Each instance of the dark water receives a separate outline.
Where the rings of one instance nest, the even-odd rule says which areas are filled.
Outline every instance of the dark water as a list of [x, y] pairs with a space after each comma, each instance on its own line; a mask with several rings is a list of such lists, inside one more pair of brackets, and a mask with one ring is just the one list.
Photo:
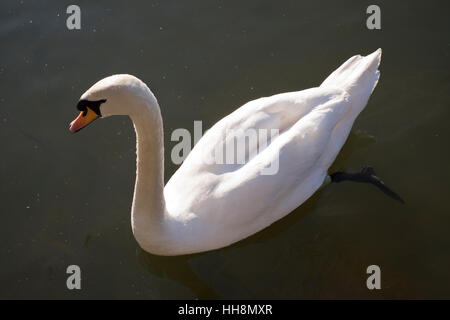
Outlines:
[[[0, 5], [0, 194], [1, 212], [0, 235], [0, 298], [450, 298], [450, 195], [449, 154], [450, 48], [448, 14], [449, 2], [417, 1], [398, 2], [377, 1], [382, 13], [382, 30], [371, 31], [366, 28], [366, 8], [372, 1], [195, 1], [128, 2], [120, 1], [78, 1], [82, 14], [82, 29], [70, 32], [66, 27], [68, 1], [2, 1]], [[175, 143], [167, 139], [174, 128], [188, 128], [192, 133], [194, 120], [202, 120], [205, 129], [247, 101], [271, 94], [316, 86], [341, 63], [352, 55], [370, 53], [379, 47], [383, 48], [381, 79], [367, 107], [355, 123], [352, 133], [333, 168], [352, 171], [368, 164], [373, 165], [381, 177], [406, 200], [406, 205], [395, 202], [371, 186], [347, 183], [329, 186], [315, 195], [287, 217], [262, 232], [228, 248], [200, 254], [180, 257], [158, 257], [143, 252], [133, 238], [130, 225], [130, 211], [135, 174], [135, 139], [130, 120], [120, 117], [99, 121], [76, 135], [69, 134], [68, 124], [77, 114], [75, 106], [81, 94], [96, 81], [113, 73], [131, 73], [143, 79], [155, 93], [161, 105], [166, 137], [166, 159]], [[82, 289], [70, 291], [66, 288], [66, 267], [72, 264], [80, 265], [82, 272]], [[382, 290], [369, 291], [366, 286], [366, 267], [373, 264], [380, 265]], [[166, 181], [178, 167], [166, 160]]]

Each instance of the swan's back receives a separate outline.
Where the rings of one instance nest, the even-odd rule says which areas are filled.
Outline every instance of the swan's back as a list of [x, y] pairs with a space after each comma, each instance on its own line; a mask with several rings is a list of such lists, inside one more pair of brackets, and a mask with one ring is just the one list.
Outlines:
[[[280, 94], [251, 101], [218, 122], [200, 139], [177, 172], [171, 178], [164, 190], [168, 216], [174, 221], [172, 232], [185, 242], [192, 241], [189, 245], [195, 252], [222, 247], [244, 238], [266, 227], [287, 214], [307, 200], [322, 184], [331, 165], [345, 141], [356, 117], [363, 109], [379, 78], [378, 67], [382, 53], [380, 49], [366, 57], [355, 56], [351, 58], [329, 76], [319, 87], [301, 91]], [[211, 157], [220, 145], [226, 144], [230, 139], [241, 138], [250, 130], [278, 130], [279, 134], [264, 148], [256, 148], [263, 142], [258, 136], [258, 146], [245, 148], [246, 163], [227, 164], [204, 162], [205, 158]], [[266, 175], [261, 172], [275, 165], [279, 166], [275, 173]]]

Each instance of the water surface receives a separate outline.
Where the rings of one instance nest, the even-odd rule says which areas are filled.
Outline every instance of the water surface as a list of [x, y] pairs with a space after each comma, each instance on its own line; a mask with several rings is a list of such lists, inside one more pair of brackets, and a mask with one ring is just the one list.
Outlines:
[[[367, 1], [244, 1], [154, 1], [129, 3], [124, 1], [77, 1], [82, 11], [82, 30], [70, 32], [66, 27], [66, 3], [58, 1], [25, 1], [3, 1], [0, 5], [0, 180], [1, 223], [0, 228], [1, 283], [0, 298], [146, 298], [450, 298], [450, 271], [449, 136], [450, 48], [447, 2], [411, 1], [404, 3], [378, 1], [382, 11], [382, 30], [370, 31], [365, 25]], [[136, 75], [147, 83], [159, 100], [164, 120], [166, 159], [175, 143], [167, 139], [175, 128], [185, 128], [193, 132], [193, 120], [202, 120], [206, 129], [245, 102], [263, 96], [317, 86], [335, 68], [352, 55], [370, 53], [379, 47], [383, 49], [380, 82], [366, 108], [359, 117], [345, 146], [332, 169], [354, 171], [371, 164], [380, 176], [407, 201], [403, 206], [370, 186], [347, 183], [330, 186], [316, 194], [287, 217], [254, 236], [224, 249], [182, 257], [161, 257], [148, 254], [139, 248], [131, 233], [130, 212], [135, 174], [135, 138], [130, 119], [117, 117], [97, 122], [74, 136], [69, 133], [68, 124], [77, 114], [75, 106], [81, 94], [96, 81], [110, 74], [127, 73]], [[82, 272], [82, 290], [67, 291], [65, 270], [69, 264], [80, 265]], [[382, 291], [369, 291], [366, 287], [366, 267], [373, 264], [380, 265], [382, 273]], [[166, 160], [165, 171], [166, 181], [178, 167]]]

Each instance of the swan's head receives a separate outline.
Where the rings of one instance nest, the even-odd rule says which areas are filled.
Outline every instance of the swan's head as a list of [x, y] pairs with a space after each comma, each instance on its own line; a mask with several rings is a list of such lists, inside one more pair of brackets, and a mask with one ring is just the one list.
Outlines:
[[82, 95], [76, 107], [80, 112], [77, 118], [70, 123], [69, 130], [74, 133], [80, 130], [99, 118], [114, 115], [126, 115], [131, 116], [140, 112], [142, 108], [149, 105], [156, 104], [156, 99], [146, 85], [141, 80], [131, 75], [121, 74], [107, 77], [97, 82]]

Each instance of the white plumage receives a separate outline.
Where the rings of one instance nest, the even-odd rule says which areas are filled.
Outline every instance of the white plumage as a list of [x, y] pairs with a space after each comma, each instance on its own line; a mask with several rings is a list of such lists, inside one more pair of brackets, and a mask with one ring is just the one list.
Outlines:
[[[179, 168], [164, 187], [163, 174], [164, 169], [162, 120], [158, 103], [152, 93], [142, 81], [130, 75], [116, 75], [101, 80], [83, 94], [82, 99], [91, 100], [107, 99], [100, 107], [103, 116], [118, 114], [129, 115], [134, 122], [137, 138], [137, 176], [132, 211], [132, 226], [135, 237], [144, 250], [161, 255], [175, 255], [206, 251], [226, 246], [254, 234], [286, 215], [307, 200], [322, 184], [327, 176], [327, 171], [345, 142], [355, 119], [365, 106], [379, 78], [378, 68], [381, 57], [381, 48], [366, 57], [354, 56], [332, 73], [319, 87], [261, 98], [247, 103], [217, 123], [205, 133]], [[216, 148], [230, 139], [229, 132], [233, 129], [235, 135], [243, 134], [249, 129], [279, 129], [279, 136], [271, 140], [267, 147], [261, 150], [246, 149], [247, 160], [245, 164], [224, 164], [204, 163], [205, 156], [211, 156]], [[272, 165], [277, 160], [278, 172], [273, 175], [263, 175], [260, 171]]]

